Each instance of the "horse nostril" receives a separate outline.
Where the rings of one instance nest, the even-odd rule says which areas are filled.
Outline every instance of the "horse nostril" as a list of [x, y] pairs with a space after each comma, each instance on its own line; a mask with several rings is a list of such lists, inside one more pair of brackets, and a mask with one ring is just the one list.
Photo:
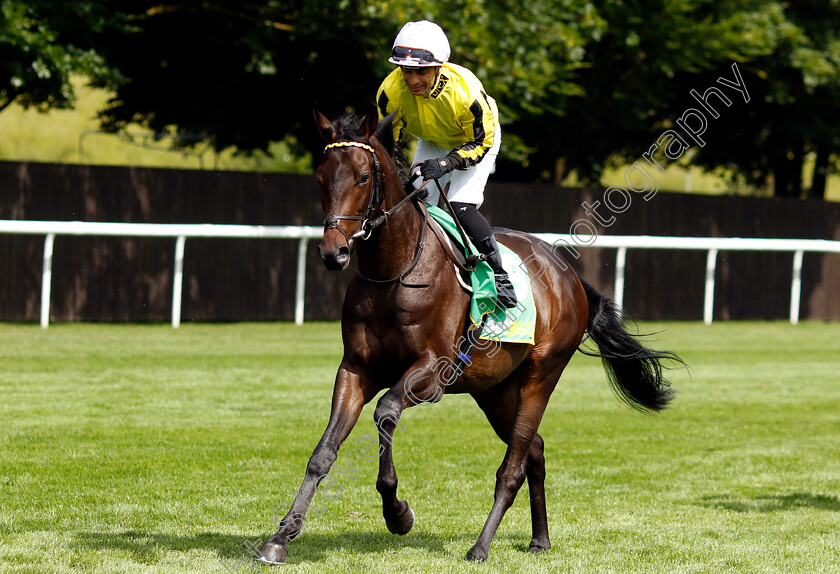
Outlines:
[[346, 246], [342, 246], [338, 248], [336, 256], [336, 261], [343, 262], [349, 259], [350, 251], [349, 247]]

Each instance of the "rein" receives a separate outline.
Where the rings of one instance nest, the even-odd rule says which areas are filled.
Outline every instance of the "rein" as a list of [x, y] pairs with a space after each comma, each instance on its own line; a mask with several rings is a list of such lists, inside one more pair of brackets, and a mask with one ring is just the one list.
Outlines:
[[[363, 143], [351, 141], [341, 141], [328, 144], [324, 149], [325, 154], [330, 149], [342, 147], [356, 147], [370, 152], [373, 160], [371, 191], [368, 203], [364, 215], [343, 215], [331, 214], [327, 215], [324, 221], [324, 230], [336, 229], [343, 234], [351, 250], [356, 239], [367, 240], [377, 228], [386, 224], [392, 215], [416, 196], [429, 182], [425, 182], [388, 210], [382, 209], [384, 194], [382, 187], [384, 178], [376, 151], [372, 146]], [[397, 282], [406, 287], [424, 288], [430, 284], [405, 284], [404, 279], [418, 264], [425, 245], [425, 237], [428, 215], [425, 209], [419, 207], [423, 220], [414, 259], [407, 269], [393, 278], [382, 280], [365, 277], [357, 267], [357, 273], [362, 279], [375, 284], [387, 284]], [[339, 220], [351, 220], [362, 221], [361, 228], [351, 236], [339, 225]], [[374, 219], [374, 214], [381, 209], [383, 213]]]

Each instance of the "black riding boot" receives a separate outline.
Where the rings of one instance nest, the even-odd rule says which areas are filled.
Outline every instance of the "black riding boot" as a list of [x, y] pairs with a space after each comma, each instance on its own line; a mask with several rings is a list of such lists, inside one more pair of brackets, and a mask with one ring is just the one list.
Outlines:
[[500, 253], [495, 239], [492, 235], [487, 239], [476, 243], [477, 250], [486, 256], [488, 262], [494, 272], [497, 295], [497, 301], [498, 305], [504, 308], [513, 308], [517, 306], [517, 297], [513, 286], [507, 273], [503, 267]]
[[484, 254], [494, 273], [497, 292], [497, 301], [499, 306], [505, 308], [514, 308], [517, 304], [517, 299], [515, 291], [507, 273], [504, 269], [498, 247], [492, 229], [484, 216], [479, 212], [476, 205], [458, 202], [451, 202], [453, 211], [467, 234], [476, 246], [480, 253]]

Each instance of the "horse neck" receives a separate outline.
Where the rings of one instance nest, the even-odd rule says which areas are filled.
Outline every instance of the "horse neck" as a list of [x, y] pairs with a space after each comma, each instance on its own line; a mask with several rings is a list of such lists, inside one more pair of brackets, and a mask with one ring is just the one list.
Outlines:
[[[378, 279], [389, 279], [398, 275], [407, 269], [415, 257], [418, 240], [423, 222], [412, 202], [406, 202], [392, 213], [387, 223], [376, 229], [368, 240], [361, 243], [357, 249], [359, 270], [367, 277]], [[383, 209], [390, 212], [406, 195], [395, 164], [380, 145], [378, 148], [383, 177], [384, 192]]]

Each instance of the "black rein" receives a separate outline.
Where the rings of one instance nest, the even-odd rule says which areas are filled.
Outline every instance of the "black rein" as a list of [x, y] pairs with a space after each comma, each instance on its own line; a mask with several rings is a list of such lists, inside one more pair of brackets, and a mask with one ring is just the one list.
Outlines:
[[[326, 146], [324, 151], [339, 147], [357, 147], [372, 153], [373, 163], [371, 191], [367, 207], [363, 216], [330, 214], [325, 217], [324, 224], [325, 231], [334, 228], [343, 234], [351, 250], [356, 239], [367, 240], [378, 227], [385, 225], [393, 214], [416, 196], [426, 185], [428, 181], [401, 200], [390, 210], [383, 210], [384, 193], [382, 188], [384, 177], [376, 151], [373, 147], [359, 142], [344, 141], [332, 143]], [[382, 280], [365, 277], [357, 267], [357, 275], [364, 280], [376, 284], [387, 284], [398, 282], [405, 287], [420, 288], [430, 287], [430, 284], [408, 284], [403, 280], [418, 264], [424, 248], [428, 214], [424, 208], [415, 205], [423, 218], [421, 229], [414, 258], [410, 265], [402, 272], [393, 278]], [[351, 220], [362, 221], [361, 229], [351, 236], [339, 225], [339, 220]], [[378, 209], [382, 209], [382, 214], [372, 220], [373, 216]]]

